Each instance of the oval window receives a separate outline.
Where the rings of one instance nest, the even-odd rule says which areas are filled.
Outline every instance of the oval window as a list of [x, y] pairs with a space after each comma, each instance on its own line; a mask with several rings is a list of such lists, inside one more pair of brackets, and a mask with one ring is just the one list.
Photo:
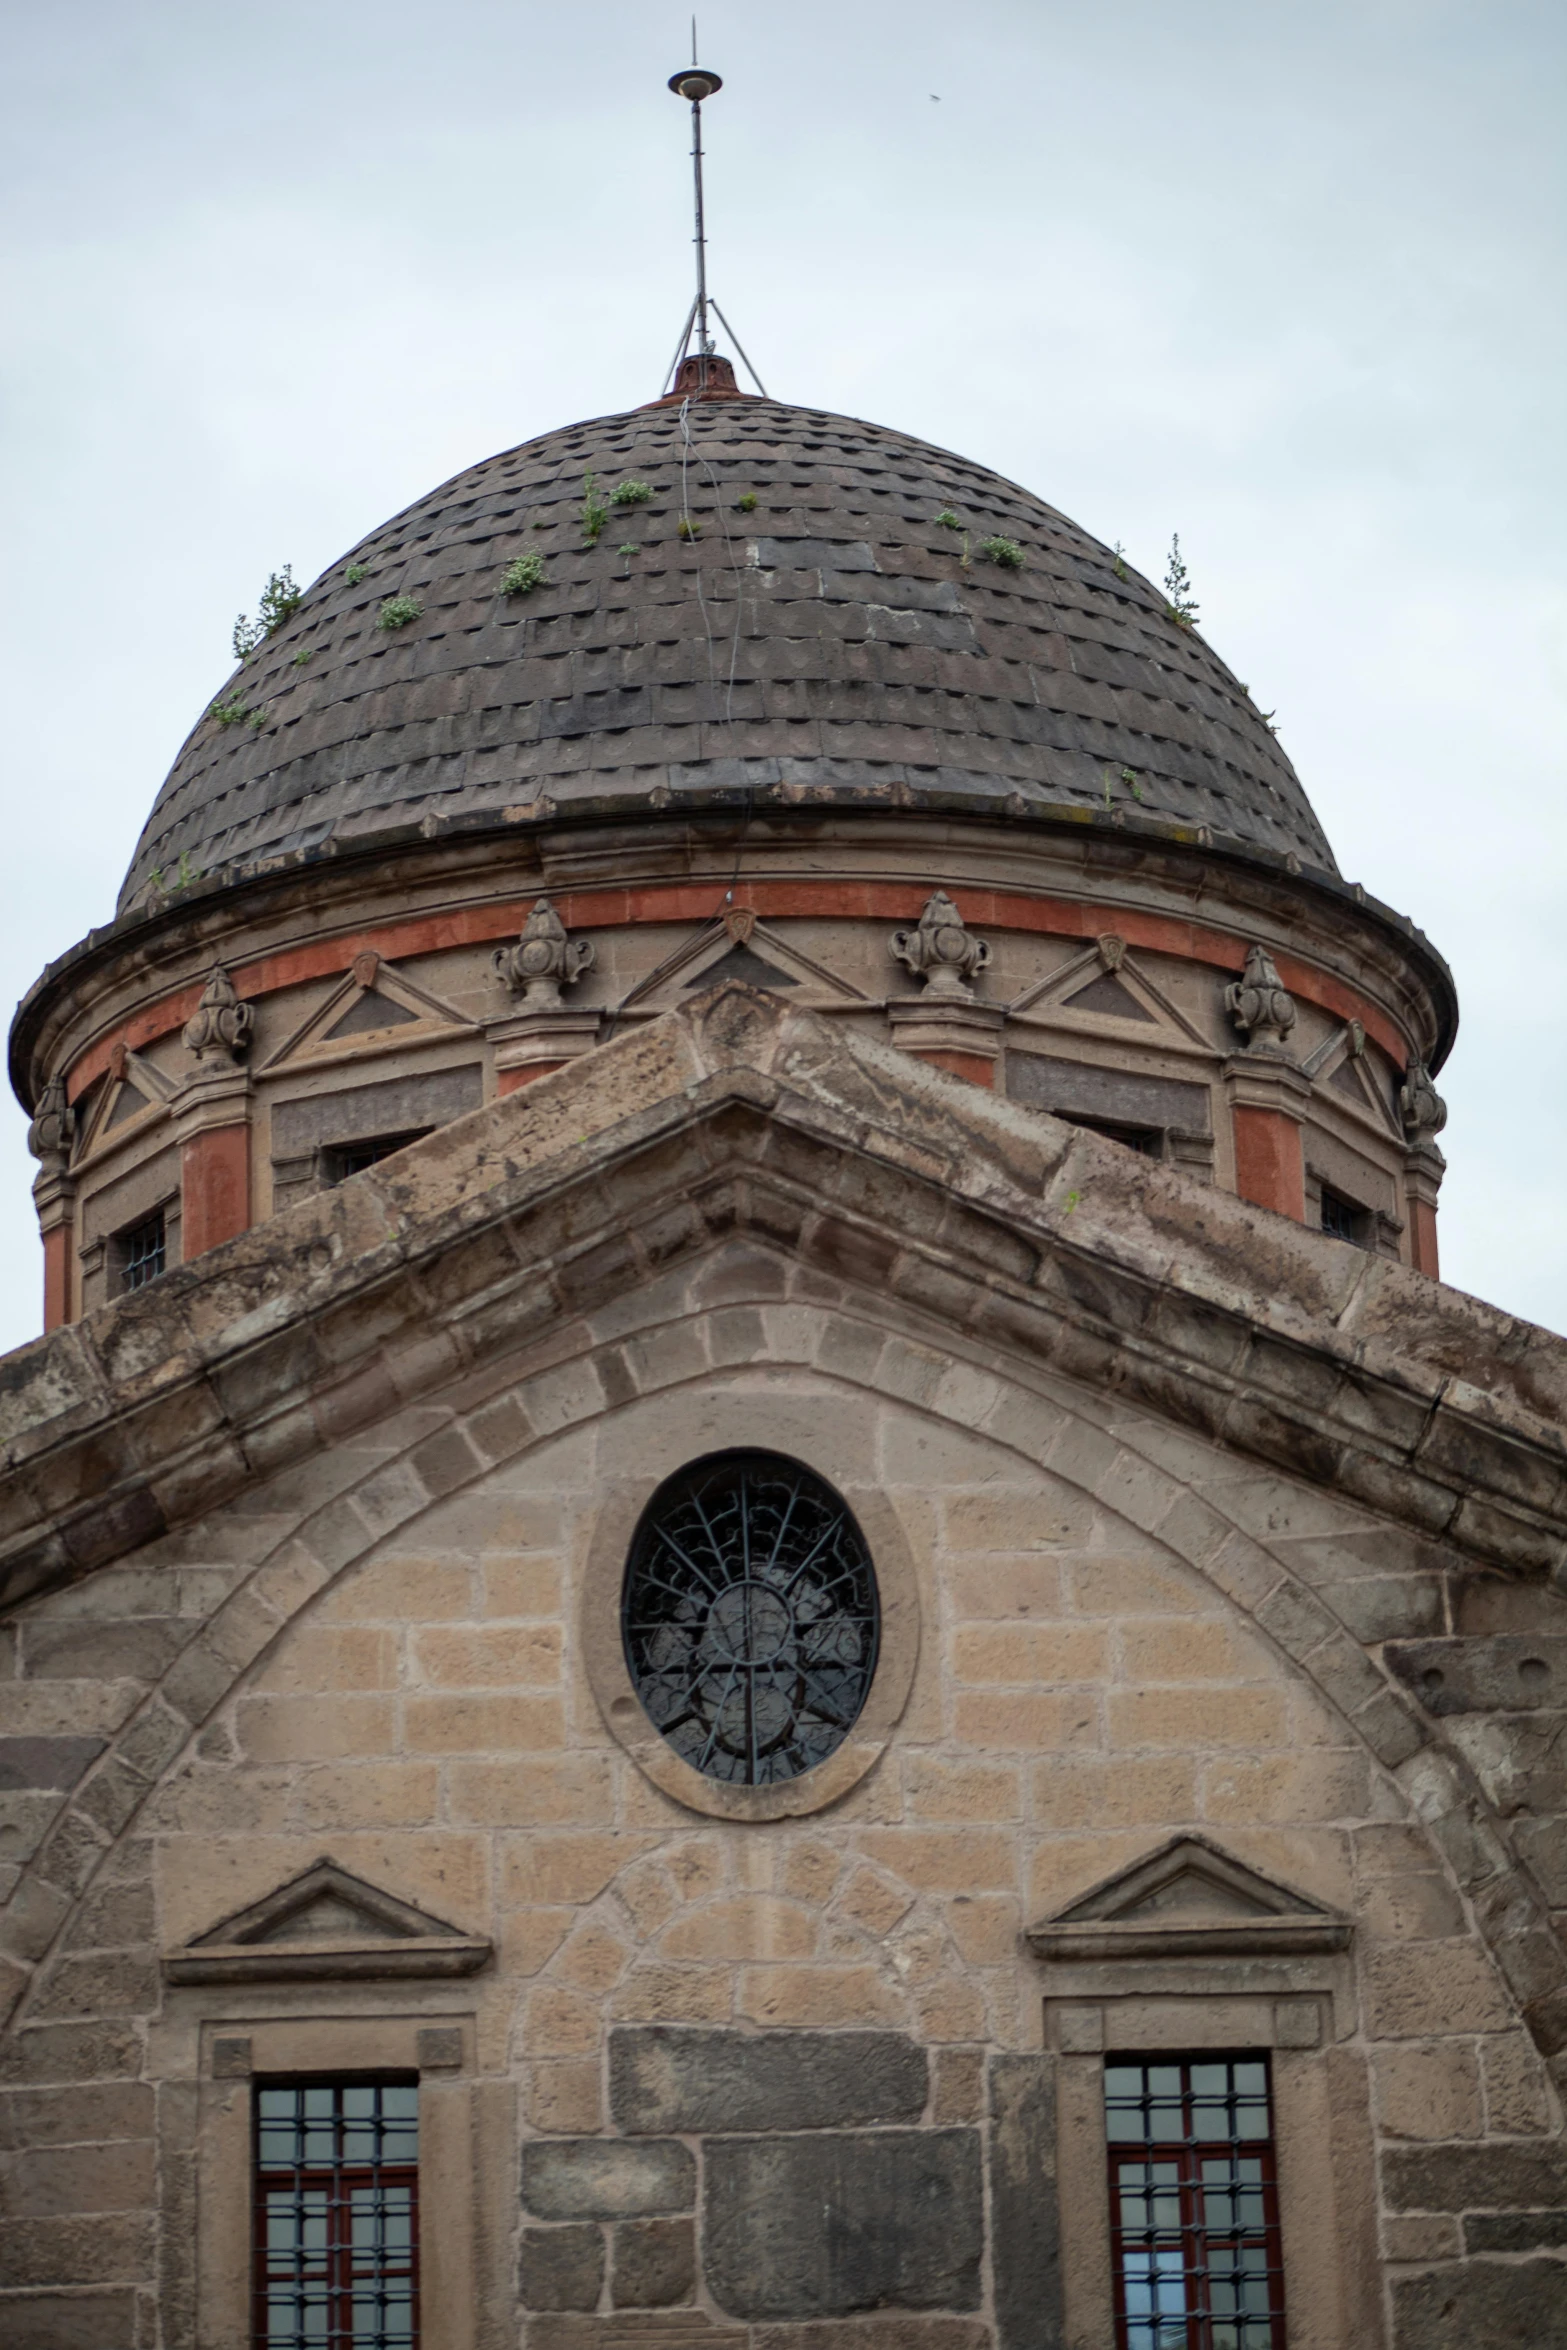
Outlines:
[[826, 1482], [798, 1462], [765, 1451], [710, 1455], [665, 1480], [644, 1511], [632, 1540], [623, 1589], [622, 1630], [628, 1668], [643, 1707], [675, 1752], [708, 1778], [752, 1786], [794, 1779], [822, 1762], [842, 1743], [864, 1705], [875, 1669], [880, 1627], [876, 1578], [867, 1544], [849, 1507]]

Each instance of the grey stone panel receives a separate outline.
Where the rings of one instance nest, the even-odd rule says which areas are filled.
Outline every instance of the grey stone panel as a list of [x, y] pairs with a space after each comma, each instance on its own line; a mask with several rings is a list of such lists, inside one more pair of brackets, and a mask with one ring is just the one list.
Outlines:
[[1567, 2350], [1567, 2262], [1536, 2260], [1518, 2264], [1483, 2260], [1463, 2268], [1447, 2267], [1393, 2281], [1395, 2350]]
[[612, 2118], [620, 2128], [635, 2132], [796, 2131], [919, 2121], [929, 2093], [925, 2051], [905, 2035], [873, 2031], [825, 2033], [802, 2031], [744, 2034], [732, 2030], [628, 2025], [610, 2035], [610, 2097]]
[[476, 1064], [431, 1075], [403, 1078], [277, 1104], [272, 1113], [272, 1146], [275, 1157], [298, 1156], [322, 1145], [355, 1142], [381, 1135], [440, 1126], [482, 1105], [482, 1072]]
[[523, 2230], [519, 2261], [519, 2293], [524, 2308], [542, 2311], [584, 2311], [596, 2308], [603, 2285], [605, 2258], [603, 2230], [589, 2223], [527, 2229]]
[[989, 2060], [990, 2223], [996, 2329], [1000, 2350], [1058, 2350], [1063, 2328], [1060, 2230], [1056, 2172], [1055, 2073], [1051, 2057], [1025, 2054], [1000, 2054]]
[[[1465, 2250], [1471, 2253], [1515, 2253], [1549, 2250], [1567, 2251], [1567, 2209], [1471, 2215], [1464, 2223]], [[1567, 2290], [1567, 2274], [1563, 2286]]]
[[984, 2221], [980, 2135], [973, 2129], [828, 2133], [710, 2140], [705, 2153], [703, 2256], [706, 2286], [722, 2310], [750, 2320], [823, 2318], [891, 2308], [967, 2311], [980, 2306]]
[[664, 2308], [690, 2302], [694, 2296], [696, 2277], [694, 2224], [688, 2219], [631, 2220], [614, 2229], [611, 2296], [616, 2308]]
[[1427, 1711], [1438, 1716], [1472, 1712], [1500, 1712], [1567, 1709], [1567, 1637], [1537, 1633], [1490, 1637], [1468, 1633], [1461, 1637], [1389, 1643], [1385, 1653], [1393, 1672], [1414, 1691]]
[[691, 2152], [678, 2142], [640, 2140], [633, 2143], [602, 2138], [531, 2140], [522, 2149], [522, 2197], [525, 2208], [538, 2217], [554, 2219], [609, 2219], [684, 2212], [695, 2207], [696, 2166]]
[[1211, 1094], [1207, 1087], [1095, 1067], [1055, 1057], [1011, 1050], [1006, 1057], [1008, 1095], [1028, 1105], [1070, 1116], [1096, 1117], [1123, 1124], [1207, 1133], [1211, 1127]]
[[[267, 718], [261, 731], [197, 723], [147, 825], [124, 895], [186, 855], [206, 874], [316, 847], [373, 809], [388, 823], [487, 813], [469, 762], [482, 750], [503, 755], [506, 779], [581, 777], [587, 798], [657, 790], [669, 752], [626, 759], [625, 727], [657, 736], [643, 701], [651, 683], [705, 692], [712, 678], [708, 627], [727, 640], [738, 596], [747, 722], [777, 721], [794, 694], [821, 735], [809, 754], [824, 766], [842, 749], [843, 693], [864, 675], [922, 687], [921, 704], [870, 756], [880, 796], [937, 767], [980, 770], [986, 745], [1005, 746], [1008, 778], [1031, 796], [1055, 800], [1072, 784], [1063, 757], [1136, 769], [1147, 814], [1199, 824], [1332, 870], [1331, 855], [1290, 766], [1254, 704], [1198, 636], [1172, 625], [1160, 594], [1043, 503], [985, 471], [900, 434], [755, 400], [729, 422], [698, 412], [703, 488], [689, 490], [704, 536], [680, 544], [679, 426], [670, 410], [638, 410], [489, 459], [395, 518], [355, 553], [371, 576], [352, 590], [336, 565], [233, 682]], [[656, 495], [634, 518], [639, 554], [628, 573], [611, 546], [580, 546], [581, 471], [646, 477]], [[932, 522], [941, 506], [956, 506], [974, 542], [997, 530], [1025, 547], [1021, 573], [961, 559], [961, 542]], [[501, 570], [524, 546], [545, 555], [547, 583], [522, 601], [500, 595]], [[916, 645], [935, 667], [861, 669], [865, 652], [884, 640]], [[386, 593], [413, 592], [423, 617], [393, 637], [374, 625]], [[724, 722], [698, 758], [733, 755]], [[760, 498], [754, 518], [731, 511], [745, 488]], [[831, 796], [853, 802], [861, 793], [840, 781]]]
[[108, 1743], [99, 1737], [0, 1737], [0, 1791], [32, 1788], [62, 1790], [73, 1786]]
[[1414, 2149], [1390, 2149], [1383, 2157], [1384, 2195], [1390, 2210], [1445, 2212], [1550, 2208], [1567, 2205], [1567, 2144], [1494, 2143], [1483, 2147], [1461, 2144]]

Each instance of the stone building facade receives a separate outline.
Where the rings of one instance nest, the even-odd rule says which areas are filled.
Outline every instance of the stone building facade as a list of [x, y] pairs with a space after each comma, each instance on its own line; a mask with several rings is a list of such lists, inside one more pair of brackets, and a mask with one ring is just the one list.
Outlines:
[[116, 921], [50, 968], [17, 1015], [12, 1076], [33, 1116], [50, 1330], [0, 1365], [4, 2037], [0, 2039], [0, 2338], [40, 2350], [216, 2350], [327, 2339], [479, 2350], [1283, 2350], [1482, 2350], [1567, 2344], [1566, 1346], [1436, 1282], [1437, 1070], [1457, 1020], [1447, 969], [1411, 924], [1344, 881], [1262, 714], [1196, 634], [1117, 558], [1013, 485], [894, 433], [731, 393], [721, 381], [490, 460], [398, 518], [308, 593], [193, 734], [152, 814]]

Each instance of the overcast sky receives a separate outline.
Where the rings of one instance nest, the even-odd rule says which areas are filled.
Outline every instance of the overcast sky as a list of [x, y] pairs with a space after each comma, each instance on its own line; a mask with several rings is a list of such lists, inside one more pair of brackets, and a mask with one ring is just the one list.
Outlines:
[[[1567, 928], [1567, 593], [1563, 570], [1565, 10], [1559, 0], [1098, 0], [707, 1], [701, 50], [727, 79], [707, 113], [712, 281], [773, 395], [868, 417], [962, 451], [1029, 486], [1157, 576], [1178, 530], [1208, 636], [1278, 725], [1348, 877], [1415, 917], [1455, 967], [1464, 1025], [1441, 1086], [1451, 1105], [1440, 1236], [1446, 1277], [1529, 1318], [1567, 1329]], [[3, 0], [0, 88], [4, 802], [0, 992], [11, 1005], [47, 962], [108, 915], [142, 820], [188, 728], [229, 671], [232, 620], [283, 562], [306, 583], [379, 520], [495, 448], [656, 394], [690, 295], [685, 118], [664, 79], [688, 54], [688, 11], [652, 0], [277, 0], [258, 12], [198, 0]], [[22, 1119], [0, 1112], [0, 1346], [39, 1328], [40, 1272]]]

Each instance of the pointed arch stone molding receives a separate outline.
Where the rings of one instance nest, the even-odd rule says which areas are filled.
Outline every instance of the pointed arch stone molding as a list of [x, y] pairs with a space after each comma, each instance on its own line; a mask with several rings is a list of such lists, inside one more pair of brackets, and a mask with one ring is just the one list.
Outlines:
[[771, 1360], [793, 1359], [806, 1299], [820, 1328], [873, 1330], [854, 1376], [988, 1434], [1092, 1492], [1226, 1590], [1343, 1713], [1439, 1840], [1543, 2049], [1567, 2050], [1567, 1965], [1537, 1889], [1459, 1752], [1388, 1674], [1304, 1577], [1181, 1475], [1192, 1445], [1283, 1467], [1299, 1484], [1340, 1494], [1393, 1539], [1444, 1537], [1458, 1572], [1468, 1557], [1536, 1572], [1560, 1564], [1559, 1442], [1540, 1413], [1567, 1384], [1567, 1346], [1402, 1272], [1254, 1211], [743, 989], [728, 990], [605, 1049], [590, 1076], [571, 1070], [496, 1105], [9, 1361], [0, 1403], [0, 1507], [13, 1597], [73, 1580], [418, 1400], [445, 1415], [260, 1551], [255, 1566], [83, 1779], [13, 1901], [5, 1935], [17, 1997], [86, 1883], [200, 1724], [300, 1609], [384, 1534], [553, 1432], [670, 1380], [664, 1352], [634, 1339], [633, 1296], [658, 1325], [660, 1286], [715, 1254], [738, 1268], [698, 1318], [712, 1370], [754, 1359], [759, 1311]]

